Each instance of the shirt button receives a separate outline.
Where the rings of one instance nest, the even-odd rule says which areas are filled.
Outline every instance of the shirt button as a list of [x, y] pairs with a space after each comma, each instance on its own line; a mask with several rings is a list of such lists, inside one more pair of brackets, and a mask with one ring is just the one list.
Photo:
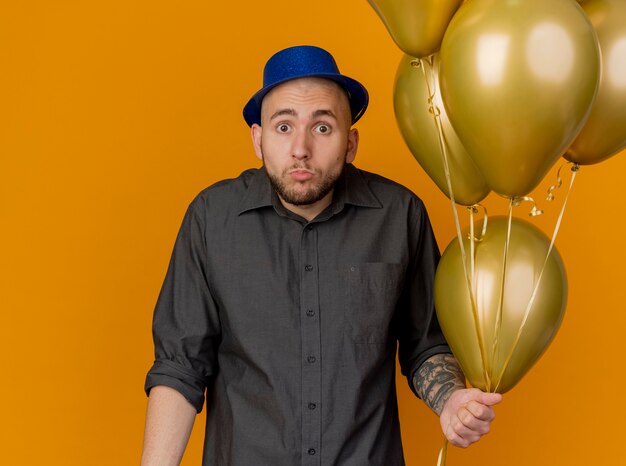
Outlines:
[[311, 271], [313, 270], [313, 266], [309, 264], [305, 265], [305, 270], [307, 271]]
[[314, 403], [310, 403], [309, 402], [308, 407], [310, 410], [314, 410], [316, 408], [316, 404]]
[[313, 317], [315, 315], [315, 311], [311, 309], [309, 309], [306, 311], [306, 315], [310, 317]]
[[309, 231], [313, 230], [313, 226], [311, 225], [309, 225], [305, 228]]
[[308, 454], [311, 455], [315, 455], [316, 451], [315, 449], [311, 448], [308, 450]]
[[316, 359], [314, 356], [308, 356], [307, 361], [310, 363], [315, 363]]

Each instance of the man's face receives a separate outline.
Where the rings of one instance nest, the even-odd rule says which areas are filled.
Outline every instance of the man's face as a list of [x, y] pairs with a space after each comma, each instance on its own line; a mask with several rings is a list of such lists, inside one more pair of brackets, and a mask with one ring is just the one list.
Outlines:
[[355, 129], [350, 129], [351, 117], [348, 100], [344, 91], [335, 82], [317, 78], [302, 78], [281, 84], [268, 93], [263, 100], [261, 116], [262, 126], [252, 125], [252, 137], [257, 156], [263, 161], [273, 186], [285, 206], [297, 212], [302, 209], [314, 209], [317, 214], [331, 202], [332, 190], [346, 163], [351, 163], [355, 158], [359, 135]]

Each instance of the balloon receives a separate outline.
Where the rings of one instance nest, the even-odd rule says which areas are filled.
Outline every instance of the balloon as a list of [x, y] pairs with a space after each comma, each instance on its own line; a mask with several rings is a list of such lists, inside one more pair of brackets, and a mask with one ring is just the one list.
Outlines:
[[[504, 393], [513, 387], [538, 359], [554, 337], [561, 323], [566, 303], [567, 287], [565, 270], [558, 252], [553, 248], [542, 271], [551, 240], [529, 222], [513, 218], [505, 271], [503, 259], [508, 225], [508, 217], [491, 218], [485, 236], [475, 246], [475, 283], [478, 323], [483, 339], [485, 352], [481, 353], [471, 300], [461, 258], [459, 243], [455, 239], [444, 252], [436, 273], [434, 289], [437, 314], [443, 332], [470, 383], [481, 390]], [[523, 329], [519, 332], [538, 280], [538, 286]], [[469, 256], [469, 240], [465, 234], [465, 252]], [[501, 323], [498, 331], [497, 323], [501, 300]]]
[[593, 26], [578, 4], [570, 0], [473, 0], [463, 4], [450, 23], [442, 43], [440, 79], [442, 97], [451, 122], [468, 152], [480, 169], [492, 190], [507, 197], [525, 196], [539, 183], [549, 169], [564, 153], [580, 130], [587, 117], [596, 92], [600, 72], [598, 44]]
[[432, 56], [432, 66], [428, 59], [418, 60], [405, 54], [401, 60], [396, 74], [394, 90], [394, 109], [397, 122], [405, 142], [418, 162], [445, 195], [449, 195], [449, 189], [445, 173], [440, 143], [439, 132], [430, 109], [428, 84], [420, 66], [424, 66], [426, 74], [432, 87], [430, 91], [434, 93], [434, 103], [440, 111], [440, 118], [447, 148], [448, 163], [455, 202], [464, 205], [472, 205], [481, 201], [490, 191], [482, 175], [458, 138], [448, 119], [441, 101], [438, 83], [439, 58], [437, 53]]
[[439, 50], [445, 31], [452, 17], [461, 4], [463, 0], [368, 0], [385, 25], [393, 39], [401, 50], [414, 57], [425, 57]]
[[584, 165], [598, 163], [616, 154], [626, 147], [626, 0], [586, 0], [581, 6], [588, 15], [596, 31], [601, 52], [602, 72], [597, 96], [585, 125], [564, 156], [567, 160]]

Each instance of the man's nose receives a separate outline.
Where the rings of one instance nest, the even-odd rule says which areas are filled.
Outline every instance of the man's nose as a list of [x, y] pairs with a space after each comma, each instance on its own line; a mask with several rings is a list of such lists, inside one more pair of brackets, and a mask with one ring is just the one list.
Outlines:
[[292, 150], [292, 156], [299, 160], [309, 158], [311, 154], [310, 142], [310, 134], [305, 130], [297, 131], [294, 136]]

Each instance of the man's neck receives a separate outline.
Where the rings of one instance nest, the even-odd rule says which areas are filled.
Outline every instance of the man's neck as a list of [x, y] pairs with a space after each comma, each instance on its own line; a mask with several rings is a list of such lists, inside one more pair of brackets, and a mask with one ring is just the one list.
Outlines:
[[286, 209], [304, 218], [309, 222], [315, 218], [330, 205], [332, 201], [333, 191], [331, 191], [323, 198], [311, 204], [299, 205], [291, 204], [285, 201], [279, 196], [278, 196], [281, 203]]

